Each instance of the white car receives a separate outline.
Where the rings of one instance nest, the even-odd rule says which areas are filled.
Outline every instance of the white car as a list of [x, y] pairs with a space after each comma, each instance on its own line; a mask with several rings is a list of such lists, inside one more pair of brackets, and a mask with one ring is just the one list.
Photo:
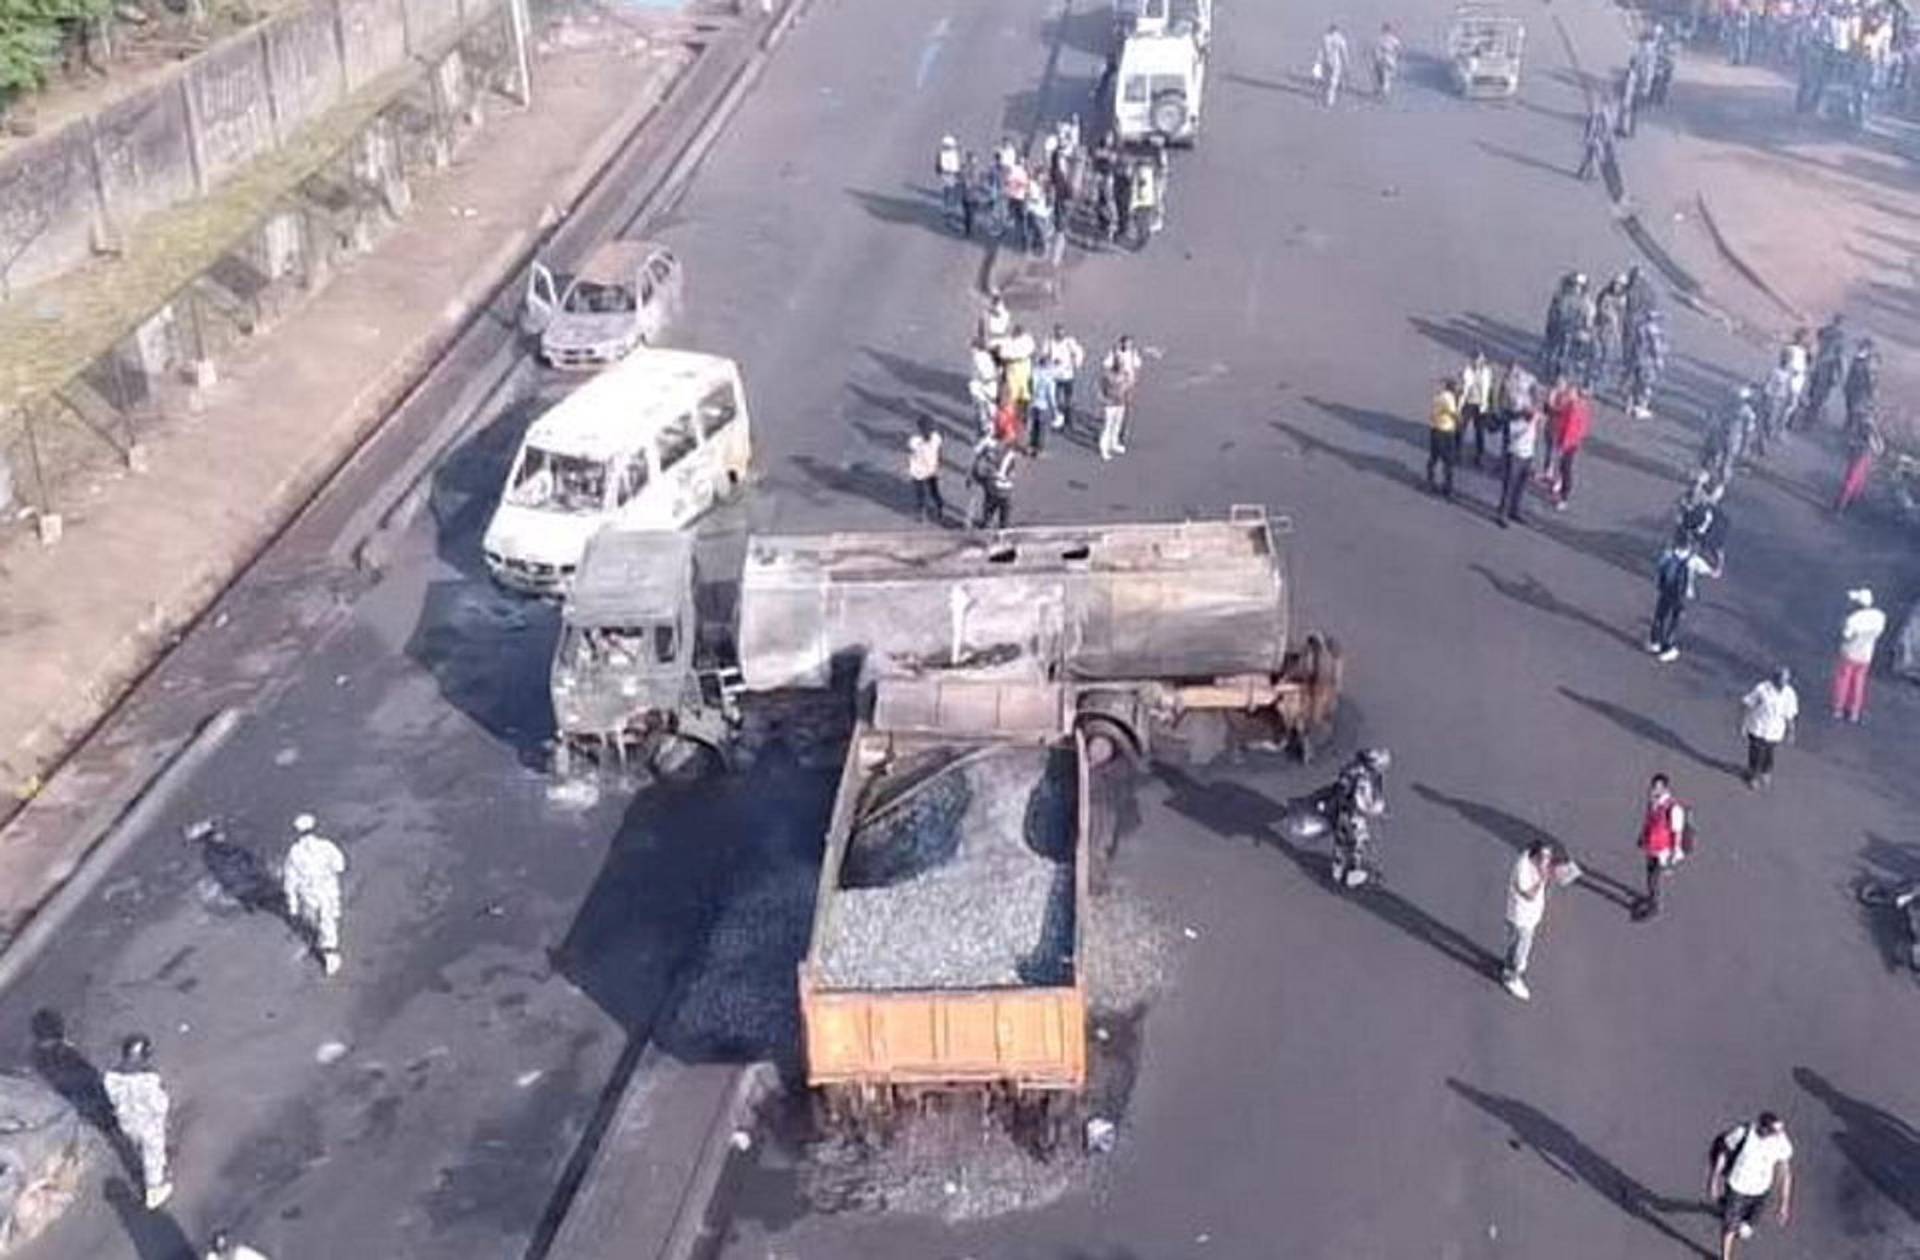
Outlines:
[[1130, 37], [1123, 46], [1113, 82], [1112, 114], [1116, 135], [1124, 146], [1156, 143], [1192, 145], [1198, 137], [1207, 64], [1204, 51], [1193, 33], [1166, 34]]
[[601, 244], [561, 291], [552, 269], [536, 261], [530, 272], [525, 301], [524, 327], [539, 336], [541, 358], [551, 367], [568, 370], [594, 370], [619, 360], [640, 344], [654, 344], [677, 315], [683, 299], [683, 276], [678, 258], [663, 246], [647, 242], [616, 240]]

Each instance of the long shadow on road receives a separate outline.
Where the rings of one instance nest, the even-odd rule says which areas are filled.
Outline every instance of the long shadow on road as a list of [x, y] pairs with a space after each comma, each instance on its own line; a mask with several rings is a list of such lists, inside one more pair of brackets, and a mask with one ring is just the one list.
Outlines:
[[1831, 1135], [1831, 1139], [1862, 1176], [1914, 1221], [1920, 1221], [1920, 1135], [1911, 1124], [1886, 1111], [1845, 1093], [1815, 1071], [1803, 1066], [1795, 1068], [1793, 1076], [1800, 1087], [1823, 1103], [1843, 1127]]
[[1502, 576], [1483, 564], [1477, 562], [1468, 566], [1469, 570], [1480, 575], [1502, 596], [1531, 608], [1583, 625], [1637, 652], [1641, 646], [1636, 638], [1616, 625], [1592, 614], [1558, 597], [1544, 584], [1530, 574], [1516, 579]]
[[[1562, 853], [1569, 850], [1553, 834], [1515, 815], [1482, 803], [1450, 795], [1427, 784], [1413, 784], [1413, 792], [1430, 802], [1447, 808], [1518, 853], [1523, 852], [1536, 843], [1546, 843]], [[1576, 885], [1631, 913], [1639, 902], [1638, 895], [1622, 881], [1581, 859], [1579, 863], [1583, 875]]]
[[1663, 1215], [1681, 1213], [1712, 1216], [1712, 1209], [1700, 1201], [1661, 1197], [1593, 1149], [1564, 1126], [1530, 1104], [1511, 1097], [1483, 1091], [1450, 1077], [1446, 1083], [1458, 1094], [1511, 1129], [1510, 1148], [1532, 1151], [1553, 1171], [1565, 1179], [1582, 1183], [1628, 1213], [1694, 1254], [1713, 1260], [1715, 1254], [1681, 1233]]
[[[1285, 835], [1284, 822], [1292, 810], [1262, 793], [1230, 780], [1200, 781], [1174, 767], [1156, 763], [1155, 773], [1169, 789], [1168, 806], [1224, 838], [1239, 838], [1276, 849], [1317, 885], [1335, 893], [1328, 879], [1328, 860], [1323, 854], [1292, 843]], [[1491, 979], [1498, 974], [1501, 960], [1469, 937], [1376, 882], [1357, 890], [1338, 893], [1347, 901], [1480, 976]]]
[[1577, 692], [1563, 685], [1556, 688], [1567, 699], [1607, 719], [1628, 733], [1688, 759], [1707, 769], [1734, 776], [1741, 775], [1743, 767], [1733, 762], [1716, 758], [1702, 751], [1676, 732], [1652, 719], [1607, 700]]

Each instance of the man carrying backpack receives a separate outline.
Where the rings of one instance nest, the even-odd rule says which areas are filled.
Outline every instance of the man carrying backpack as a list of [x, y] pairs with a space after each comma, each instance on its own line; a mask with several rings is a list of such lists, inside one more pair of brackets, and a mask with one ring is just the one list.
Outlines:
[[1656, 604], [1651, 623], [1647, 650], [1664, 663], [1678, 659], [1677, 633], [1683, 611], [1696, 594], [1696, 577], [1701, 574], [1717, 577], [1723, 572], [1721, 565], [1704, 557], [1691, 537], [1680, 536], [1661, 554], [1655, 566]]
[[1793, 1181], [1790, 1162], [1794, 1151], [1781, 1118], [1771, 1111], [1762, 1111], [1753, 1121], [1737, 1125], [1714, 1138], [1709, 1153], [1708, 1197], [1718, 1205], [1722, 1226], [1720, 1260], [1733, 1260], [1736, 1239], [1751, 1238], [1754, 1221], [1777, 1186], [1779, 1193], [1777, 1219], [1782, 1228], [1789, 1224]]

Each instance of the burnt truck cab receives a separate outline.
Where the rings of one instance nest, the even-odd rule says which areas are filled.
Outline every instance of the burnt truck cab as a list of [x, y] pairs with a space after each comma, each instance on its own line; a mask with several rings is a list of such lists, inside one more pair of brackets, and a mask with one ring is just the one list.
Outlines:
[[580, 755], [617, 766], [633, 762], [703, 770], [701, 763], [721, 756], [738, 709], [724, 670], [702, 669], [694, 536], [689, 533], [608, 528], [591, 538], [564, 604], [562, 626], [549, 676], [556, 731], [556, 772], [565, 773]]

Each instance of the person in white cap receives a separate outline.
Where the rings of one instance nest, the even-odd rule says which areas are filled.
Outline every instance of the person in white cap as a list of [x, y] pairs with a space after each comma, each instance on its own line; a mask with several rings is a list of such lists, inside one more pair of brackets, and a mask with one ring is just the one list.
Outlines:
[[1877, 643], [1887, 625], [1886, 613], [1874, 606], [1873, 591], [1863, 587], [1848, 592], [1852, 608], [1843, 622], [1833, 680], [1831, 701], [1833, 718], [1857, 724], [1861, 721], [1867, 692], [1867, 680]]
[[342, 905], [342, 877], [346, 868], [346, 857], [336, 844], [316, 831], [317, 822], [311, 814], [301, 814], [292, 822], [297, 836], [286, 855], [283, 867], [283, 889], [290, 919], [309, 933], [320, 956], [326, 976], [336, 974], [341, 963], [339, 923]]

